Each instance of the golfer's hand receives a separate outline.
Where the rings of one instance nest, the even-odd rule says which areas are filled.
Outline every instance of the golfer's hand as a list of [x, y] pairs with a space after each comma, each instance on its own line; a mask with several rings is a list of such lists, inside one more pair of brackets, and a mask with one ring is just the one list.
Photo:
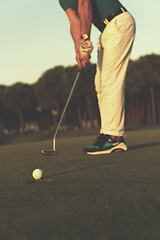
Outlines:
[[85, 57], [89, 55], [90, 56], [92, 52], [93, 48], [92, 41], [91, 43], [90, 39], [84, 40], [83, 38], [80, 43], [80, 51], [81, 57]]
[[76, 62], [77, 60], [79, 70], [81, 70], [81, 69], [86, 67], [87, 63], [91, 62], [90, 61], [90, 54], [86, 53], [85, 55], [84, 53], [82, 57], [80, 51], [76, 51]]

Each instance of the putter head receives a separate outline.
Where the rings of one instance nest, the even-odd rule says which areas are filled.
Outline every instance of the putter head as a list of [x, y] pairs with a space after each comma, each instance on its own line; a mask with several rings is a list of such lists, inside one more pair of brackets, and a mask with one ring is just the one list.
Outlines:
[[56, 151], [52, 150], [42, 150], [41, 154], [42, 152], [42, 155], [55, 155], [56, 153]]

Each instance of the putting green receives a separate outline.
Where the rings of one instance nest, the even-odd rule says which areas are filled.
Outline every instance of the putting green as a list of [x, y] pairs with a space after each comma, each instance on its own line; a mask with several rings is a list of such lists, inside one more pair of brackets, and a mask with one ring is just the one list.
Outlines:
[[[1, 192], [0, 203], [0, 239], [5, 240], [30, 240], [34, 239], [57, 240], [95, 240], [117, 240], [121, 239], [134, 240], [160, 240], [160, 182], [160, 128], [148, 129], [128, 131], [126, 140], [130, 151], [123, 153], [114, 153], [109, 155], [93, 156], [84, 155], [82, 152], [83, 147], [95, 141], [96, 134], [90, 132], [83, 134], [78, 133], [71, 136], [68, 131], [66, 136], [58, 136], [56, 143], [57, 155], [49, 156], [45, 156], [41, 155], [41, 149], [50, 149], [52, 144], [50, 140], [39, 141], [0, 146], [0, 188]], [[32, 177], [32, 172], [35, 168], [39, 168], [43, 170], [43, 179], [35, 181]]]

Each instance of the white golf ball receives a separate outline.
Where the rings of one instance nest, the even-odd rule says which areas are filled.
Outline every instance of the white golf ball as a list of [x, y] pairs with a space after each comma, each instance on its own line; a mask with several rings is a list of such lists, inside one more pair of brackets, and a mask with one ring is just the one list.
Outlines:
[[33, 178], [37, 180], [42, 178], [43, 172], [41, 169], [35, 169], [32, 173]]

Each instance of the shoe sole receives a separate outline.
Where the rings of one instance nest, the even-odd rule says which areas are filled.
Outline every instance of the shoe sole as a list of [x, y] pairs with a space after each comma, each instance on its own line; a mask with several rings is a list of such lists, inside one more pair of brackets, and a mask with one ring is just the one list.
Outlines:
[[109, 149], [103, 151], [91, 152], [86, 152], [86, 154], [90, 155], [94, 155], [109, 154], [115, 152], [123, 152], [127, 151], [127, 145], [123, 143], [121, 143], [117, 145], [116, 146]]

